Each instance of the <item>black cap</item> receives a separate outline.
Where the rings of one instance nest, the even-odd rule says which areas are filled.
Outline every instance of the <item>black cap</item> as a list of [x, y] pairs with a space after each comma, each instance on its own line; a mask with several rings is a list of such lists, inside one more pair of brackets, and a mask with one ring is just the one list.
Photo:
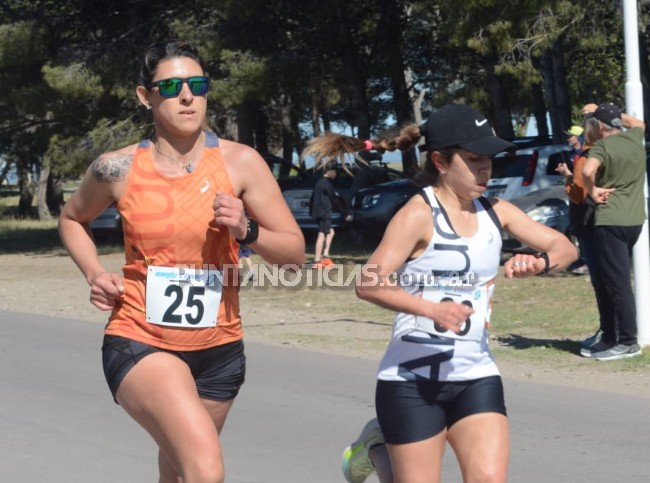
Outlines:
[[599, 105], [595, 112], [593, 113], [593, 117], [599, 121], [611, 127], [620, 129], [622, 127], [621, 112], [620, 108], [614, 104], [610, 102]]
[[425, 138], [427, 149], [437, 149], [457, 146], [480, 155], [493, 155], [506, 150], [515, 149], [514, 145], [496, 136], [493, 129], [486, 118], [472, 107], [460, 104], [446, 104], [432, 113], [424, 124], [419, 127]]

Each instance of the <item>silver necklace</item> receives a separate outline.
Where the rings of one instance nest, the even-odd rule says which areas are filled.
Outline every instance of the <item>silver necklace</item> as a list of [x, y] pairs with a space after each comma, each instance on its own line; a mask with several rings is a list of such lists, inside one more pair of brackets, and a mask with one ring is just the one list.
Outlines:
[[[197, 148], [195, 146], [195, 152], [190, 161], [185, 164], [180, 166], [189, 174], [193, 172], [195, 168], [193, 164], [196, 159], [198, 152]], [[161, 151], [158, 146], [157, 143], [152, 141], [153, 144], [157, 152], [163, 156], [173, 161], [177, 164], [181, 164], [181, 161]], [[200, 146], [200, 141], [199, 144]]]

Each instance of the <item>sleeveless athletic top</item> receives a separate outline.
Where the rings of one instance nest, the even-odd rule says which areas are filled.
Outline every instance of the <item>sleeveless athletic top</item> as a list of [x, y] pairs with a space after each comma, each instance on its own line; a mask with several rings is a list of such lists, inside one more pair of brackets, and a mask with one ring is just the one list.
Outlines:
[[451, 300], [472, 306], [476, 312], [461, 326], [462, 335], [456, 335], [435, 324], [432, 320], [399, 311], [394, 318], [392, 337], [379, 368], [378, 379], [392, 381], [436, 380], [441, 381], [460, 381], [471, 380], [500, 374], [488, 347], [488, 332], [492, 293], [500, 262], [501, 242], [501, 227], [494, 211], [485, 197], [474, 200], [478, 219], [478, 229], [472, 237], [463, 237], [456, 234], [444, 209], [439, 203], [431, 187], [427, 187], [421, 193], [432, 209], [434, 226], [432, 239], [422, 255], [405, 263], [397, 272], [397, 278], [402, 287], [409, 293], [435, 301]]
[[[124, 297], [114, 309], [105, 330], [105, 334], [121, 336], [168, 350], [199, 350], [236, 341], [243, 337], [240, 318], [238, 294], [238, 274], [232, 268], [238, 264], [238, 245], [226, 227], [215, 225], [212, 204], [217, 193], [234, 194], [216, 134], [206, 131], [204, 148], [201, 161], [193, 172], [178, 178], [166, 178], [158, 173], [154, 166], [150, 140], [142, 141], [137, 148], [126, 181], [125, 190], [117, 205], [123, 221], [126, 263], [123, 267], [125, 290]], [[160, 325], [160, 320], [151, 320], [152, 314], [147, 314], [147, 287], [154, 287], [148, 279], [148, 272], [166, 273], [164, 267], [181, 267], [185, 269], [207, 269], [206, 274], [224, 270], [221, 298], [214, 305], [216, 319], [209, 317], [212, 326], [196, 328], [185, 322], [183, 326]], [[196, 291], [187, 298], [179, 290], [162, 293], [158, 299], [168, 305], [166, 315], [173, 320], [183, 320], [204, 309]], [[188, 315], [182, 316], [177, 315], [184, 308]]]

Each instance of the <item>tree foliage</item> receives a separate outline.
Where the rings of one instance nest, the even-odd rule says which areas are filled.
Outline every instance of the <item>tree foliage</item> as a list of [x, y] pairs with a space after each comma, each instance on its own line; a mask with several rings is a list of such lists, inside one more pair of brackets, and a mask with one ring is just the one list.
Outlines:
[[[500, 135], [514, 134], [513, 126], [534, 115], [543, 120], [550, 111], [555, 133], [563, 130], [568, 122], [579, 122], [579, 109], [584, 103], [611, 100], [622, 104], [625, 79], [621, 14], [616, 3], [596, 0], [434, 0], [266, 0], [189, 0], [182, 4], [165, 0], [138, 1], [134, 0], [7, 0], [0, 5], [0, 84], [10, 87], [0, 90], [0, 160], [15, 165], [20, 173], [35, 173], [46, 166], [51, 176], [78, 178], [97, 155], [148, 135], [152, 121], [136, 101], [134, 92], [140, 59], [145, 46], [155, 40], [181, 38], [194, 42], [207, 60], [213, 87], [209, 95], [209, 119], [222, 135], [253, 145], [261, 151], [291, 157], [311, 137], [325, 130], [347, 128], [357, 135], [369, 137], [396, 124], [422, 120], [432, 108], [451, 101], [471, 103], [490, 116]], [[646, 51], [646, 11], [642, 10], [640, 30]], [[640, 59], [647, 73], [647, 58]], [[0, 169], [0, 178], [9, 170]]]

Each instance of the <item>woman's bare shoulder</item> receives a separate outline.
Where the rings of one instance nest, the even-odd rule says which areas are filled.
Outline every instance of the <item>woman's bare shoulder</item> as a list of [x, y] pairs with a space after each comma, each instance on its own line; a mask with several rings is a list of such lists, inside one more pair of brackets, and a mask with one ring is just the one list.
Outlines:
[[219, 139], [219, 144], [223, 153], [224, 159], [227, 163], [258, 163], [263, 162], [263, 159], [259, 153], [253, 148], [247, 145], [229, 140]]
[[408, 232], [409, 236], [418, 235], [418, 238], [425, 238], [430, 234], [432, 219], [431, 208], [422, 196], [414, 195], [395, 215], [392, 221], [394, 225], [399, 227], [399, 232], [406, 233]]

